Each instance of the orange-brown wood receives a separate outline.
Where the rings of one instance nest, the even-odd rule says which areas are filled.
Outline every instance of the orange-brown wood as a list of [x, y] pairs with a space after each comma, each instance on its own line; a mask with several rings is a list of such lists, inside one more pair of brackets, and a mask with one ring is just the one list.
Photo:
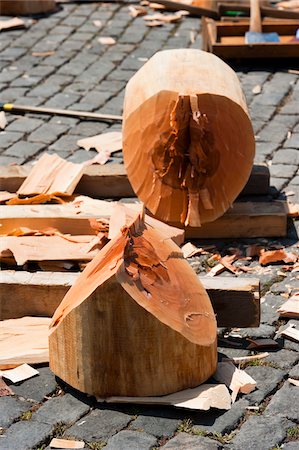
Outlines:
[[229, 66], [215, 56], [199, 50], [181, 49], [158, 52], [134, 75], [127, 85], [124, 104], [123, 145], [124, 158], [129, 180], [135, 192], [149, 210], [160, 220], [184, 223], [191, 226], [199, 226], [203, 223], [213, 221], [226, 211], [243, 188], [249, 177], [252, 167], [255, 147], [254, 136], [244, 97], [237, 76]]
[[54, 314], [50, 332], [50, 365], [54, 373], [74, 387], [84, 392], [104, 397], [114, 395], [161, 395], [196, 386], [204, 381], [214, 373], [217, 361], [216, 348], [216, 322], [213, 310], [207, 294], [197, 277], [183, 257], [178, 246], [155, 230], [147, 226], [137, 217], [100, 251], [71, 288]]
[[46, 13], [54, 11], [56, 7], [56, 3], [55, 0], [38, 0], [40, 1], [34, 0], [0, 0], [0, 14], [5, 15], [26, 15]]

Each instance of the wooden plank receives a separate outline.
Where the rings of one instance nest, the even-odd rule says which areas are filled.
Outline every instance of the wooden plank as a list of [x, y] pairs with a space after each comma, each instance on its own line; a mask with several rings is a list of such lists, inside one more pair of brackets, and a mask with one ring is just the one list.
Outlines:
[[[128, 180], [124, 164], [108, 164], [106, 165], [93, 165], [86, 167], [83, 175], [75, 190], [75, 193], [90, 196], [94, 198], [111, 198], [134, 197], [135, 195]], [[16, 192], [29, 173], [31, 168], [30, 165], [19, 166], [0, 166], [0, 191]], [[264, 195], [268, 193], [270, 176], [268, 167], [264, 164], [253, 166], [251, 175], [241, 195]]]
[[287, 235], [287, 216], [284, 202], [277, 201], [271, 202], [235, 202], [232, 207], [221, 217], [215, 221], [203, 225], [199, 228], [195, 227], [187, 227], [185, 230], [186, 234], [186, 238], [214, 238], [271, 237], [282, 237]]
[[[78, 277], [80, 273], [63, 272], [41, 272], [31, 273], [23, 271], [1, 271], [0, 276], [0, 320], [30, 316], [52, 316], [66, 293]], [[199, 277], [209, 295], [217, 317], [218, 327], [258, 327], [260, 320], [260, 305], [259, 280], [251, 278], [222, 277], [217, 278]]]
[[[227, 211], [223, 216], [213, 222], [207, 223], [199, 227], [186, 227], [186, 238], [225, 238], [258, 237], [286, 236], [287, 216], [285, 203], [281, 201], [275, 201], [273, 202], [235, 202], [232, 208]], [[96, 212], [82, 213], [78, 214], [79, 211], [72, 205], [14, 205], [10, 206], [0, 205], [0, 234], [6, 234], [18, 227], [26, 227], [40, 230], [47, 227], [52, 227], [56, 228], [63, 233], [69, 233], [74, 235], [85, 234], [95, 234], [90, 226], [89, 219], [93, 217], [100, 218], [111, 218], [113, 202], [103, 202], [103, 208], [99, 207]], [[182, 224], [171, 224], [177, 228], [183, 228]]]

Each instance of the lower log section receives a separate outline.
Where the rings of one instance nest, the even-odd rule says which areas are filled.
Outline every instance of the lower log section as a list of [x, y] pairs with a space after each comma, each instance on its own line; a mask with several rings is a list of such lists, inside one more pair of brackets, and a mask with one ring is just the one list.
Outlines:
[[[30, 316], [42, 316], [51, 317], [69, 289], [78, 277], [79, 273], [40, 272], [32, 273], [21, 271], [1, 271], [0, 276], [0, 320]], [[260, 322], [260, 302], [259, 279], [228, 277], [215, 278], [199, 277], [209, 296], [217, 319], [217, 326], [222, 327], [258, 327]], [[10, 296], [12, 291], [14, 295]]]
[[49, 340], [50, 368], [54, 373], [73, 387], [83, 392], [102, 397], [114, 395], [141, 396], [162, 395], [197, 386], [206, 380], [215, 372], [217, 364], [217, 340], [206, 346], [194, 344], [179, 333], [161, 322], [133, 300], [129, 294], [123, 289], [114, 276], [96, 289], [85, 301], [70, 311], [50, 333]]
[[[104, 198], [111, 198], [134, 197], [135, 195], [128, 179], [125, 168], [123, 164], [108, 164], [106, 165], [92, 165], [86, 168], [84, 173], [75, 191], [77, 193], [95, 198], [103, 197]], [[268, 167], [263, 163], [258, 165], [254, 165], [249, 179], [241, 194], [242, 195], [268, 195], [270, 175]], [[30, 172], [31, 166], [0, 166], [0, 190], [11, 192], [16, 192]]]

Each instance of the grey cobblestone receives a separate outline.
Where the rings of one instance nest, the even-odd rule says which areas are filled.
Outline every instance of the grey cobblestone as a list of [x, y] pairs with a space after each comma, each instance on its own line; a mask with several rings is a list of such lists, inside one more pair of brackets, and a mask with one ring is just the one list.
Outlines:
[[48, 367], [43, 367], [38, 369], [40, 376], [26, 380], [20, 384], [13, 386], [13, 392], [17, 395], [32, 401], [38, 402], [42, 402], [44, 399], [44, 397], [54, 392], [57, 386], [56, 382], [55, 377]]
[[193, 436], [186, 433], [179, 433], [179, 434], [167, 442], [163, 449], [172, 450], [216, 450], [221, 448], [220, 444], [215, 441], [210, 439], [206, 437], [198, 436]]
[[149, 410], [146, 415], [140, 414], [130, 425], [130, 429], [133, 430], [143, 431], [158, 438], [167, 436], [168, 437], [172, 436], [178, 427], [181, 421], [177, 419], [173, 418], [161, 417], [157, 416], [157, 412]]
[[286, 373], [286, 371], [267, 366], [253, 366], [246, 368], [246, 372], [257, 382], [257, 389], [244, 397], [249, 401], [251, 405], [259, 404], [270, 394], [275, 390], [277, 386], [283, 379]]
[[[21, 414], [30, 409], [32, 405], [29, 402], [20, 400], [14, 397], [0, 397], [0, 428], [6, 428], [13, 423], [13, 421], [21, 416]], [[1, 443], [1, 438], [0, 441]]]
[[27, 159], [33, 157], [42, 150], [45, 146], [42, 142], [42, 144], [36, 143], [32, 143], [28, 141], [22, 141], [20, 140], [14, 144], [6, 150], [3, 154], [4, 155], [18, 157]]
[[298, 408], [299, 400], [299, 392], [298, 387], [293, 385], [286, 381], [281, 389], [278, 390], [273, 397], [268, 405], [265, 410], [265, 414], [277, 417], [282, 417], [290, 419], [298, 422], [299, 418], [299, 412]]
[[51, 434], [52, 428], [50, 424], [40, 422], [40, 423], [35, 422], [31, 421], [21, 421], [13, 424], [5, 434], [1, 436], [0, 441], [0, 450], [31, 450], [36, 447], [40, 444]]
[[108, 450], [124, 450], [128, 449], [133, 450], [151, 450], [154, 445], [155, 445], [156, 441], [155, 437], [142, 432], [137, 432], [129, 430], [124, 430], [115, 435], [111, 438], [109, 440], [105, 448]]

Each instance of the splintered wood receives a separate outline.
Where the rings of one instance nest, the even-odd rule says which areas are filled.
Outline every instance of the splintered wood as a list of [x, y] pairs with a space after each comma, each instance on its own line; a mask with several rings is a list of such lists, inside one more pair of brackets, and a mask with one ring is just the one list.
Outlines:
[[5, 320], [0, 322], [0, 369], [7, 369], [16, 367], [24, 363], [33, 364], [49, 362], [48, 339], [48, 330], [51, 319], [44, 317], [22, 317], [24, 318]]
[[27, 364], [22, 364], [15, 368], [2, 371], [0, 373], [4, 378], [9, 380], [13, 383], [17, 383], [25, 380], [34, 376], [38, 375], [39, 373], [37, 370]]
[[[105, 397], [113, 395], [139, 396], [164, 395], [184, 388], [197, 386], [211, 376], [216, 368], [216, 320], [208, 295], [190, 266], [183, 258], [179, 248], [172, 240], [166, 238], [158, 231], [144, 224], [142, 217], [136, 212], [128, 225], [122, 228], [119, 234], [107, 244], [86, 268], [66, 295], [54, 314], [50, 330], [50, 365], [54, 373], [74, 387], [84, 392]], [[130, 354], [139, 355], [133, 365]], [[82, 346], [82, 340], [77, 337], [84, 333], [84, 350]], [[135, 384], [137, 378], [143, 381], [140, 385]], [[128, 319], [134, 316], [134, 322]], [[158, 345], [157, 351], [152, 350]], [[103, 371], [108, 375], [104, 378]]]
[[[252, 169], [255, 146], [253, 131], [241, 87], [236, 75], [229, 66], [213, 55], [194, 49], [179, 49], [158, 52], [131, 78], [126, 88], [124, 108], [123, 137], [123, 146], [124, 160], [130, 182], [135, 192], [154, 216], [164, 221], [198, 227], [219, 217], [228, 209], [244, 187]], [[228, 173], [234, 173], [234, 177], [229, 177]]]
[[296, 294], [290, 298], [284, 303], [283, 303], [277, 311], [281, 317], [293, 318], [297, 319], [299, 316], [299, 294]]
[[232, 392], [232, 403], [234, 403], [239, 392], [246, 394], [250, 393], [256, 388], [256, 384], [255, 380], [246, 373], [246, 372], [235, 367], [234, 364], [228, 361], [218, 363], [217, 370], [213, 376], [216, 380], [228, 386]]
[[71, 195], [74, 191], [75, 187], [82, 176], [84, 167], [82, 164], [75, 164], [67, 161], [54, 154], [52, 155], [44, 154], [33, 167], [29, 175], [21, 186], [17, 192], [19, 196], [30, 196], [42, 194], [46, 196], [58, 196], [62, 194], [67, 195]]

